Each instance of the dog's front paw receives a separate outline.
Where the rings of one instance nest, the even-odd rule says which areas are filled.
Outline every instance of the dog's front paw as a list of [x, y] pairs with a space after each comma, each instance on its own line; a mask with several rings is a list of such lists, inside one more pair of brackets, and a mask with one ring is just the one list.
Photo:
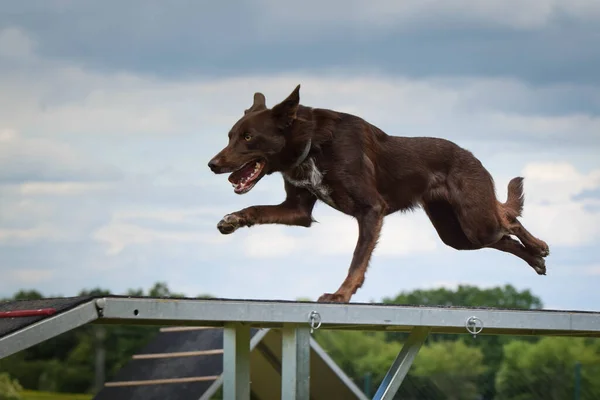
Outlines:
[[341, 303], [347, 303], [349, 300], [343, 294], [337, 293], [326, 293], [319, 297], [320, 298], [316, 301], [320, 302]]
[[229, 214], [223, 217], [223, 218], [217, 225], [218, 230], [223, 234], [231, 234], [240, 227], [243, 226], [243, 219], [235, 214]]

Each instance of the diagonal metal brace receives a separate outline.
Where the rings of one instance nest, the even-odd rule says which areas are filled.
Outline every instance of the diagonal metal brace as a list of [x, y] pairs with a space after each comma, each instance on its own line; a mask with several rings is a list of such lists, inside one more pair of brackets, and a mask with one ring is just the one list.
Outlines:
[[391, 366], [379, 387], [373, 399], [376, 400], [392, 400], [396, 394], [408, 372], [421, 347], [427, 338], [431, 328], [422, 326], [420, 327], [414, 327], [403, 347]]

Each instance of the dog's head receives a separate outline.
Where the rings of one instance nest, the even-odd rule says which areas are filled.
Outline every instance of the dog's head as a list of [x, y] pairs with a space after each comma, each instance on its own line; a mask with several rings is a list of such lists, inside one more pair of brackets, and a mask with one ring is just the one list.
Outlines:
[[255, 93], [253, 105], [244, 112], [244, 116], [235, 123], [229, 132], [229, 141], [226, 147], [213, 157], [208, 164], [209, 168], [215, 173], [231, 173], [228, 179], [233, 184], [235, 194], [243, 194], [249, 192], [257, 183], [264, 176], [284, 169], [290, 160], [284, 155], [290, 152], [289, 145], [293, 141], [290, 137], [290, 132], [296, 120], [299, 103], [299, 95], [300, 85], [298, 85], [292, 93], [284, 100], [270, 109], [266, 108], [266, 99], [262, 93]]

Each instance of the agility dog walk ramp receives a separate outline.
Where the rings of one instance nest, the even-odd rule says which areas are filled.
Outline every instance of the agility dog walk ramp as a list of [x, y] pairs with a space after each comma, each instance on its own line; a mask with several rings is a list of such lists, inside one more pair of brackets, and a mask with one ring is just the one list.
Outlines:
[[[306, 302], [216, 299], [152, 298], [115, 296], [97, 298], [83, 297], [0, 303], [0, 359], [87, 323], [171, 326], [182, 332], [188, 327], [214, 327], [213, 334], [220, 331], [222, 346], [222, 369], [215, 363], [200, 376], [185, 376], [208, 385], [205, 393], [222, 384], [224, 399], [251, 399], [251, 366], [254, 354], [272, 365], [275, 370], [280, 362], [276, 397], [287, 399], [312, 399], [311, 387], [318, 382], [312, 359], [330, 360], [311, 339], [311, 330], [318, 329], [377, 330], [410, 332], [409, 337], [375, 395], [374, 399], [392, 399], [400, 386], [420, 348], [430, 333], [482, 335], [539, 335], [579, 337], [600, 337], [600, 312], [540, 310], [517, 310], [480, 308], [399, 306], [385, 304], [331, 304]], [[265, 352], [255, 352], [260, 343], [266, 344], [272, 353], [281, 354], [270, 361], [266, 361]], [[136, 360], [161, 359], [149, 349]], [[133, 387], [120, 381], [107, 384], [106, 390], [118, 387]], [[183, 348], [185, 352], [194, 351], [221, 350], [215, 346], [211, 348]], [[219, 352], [195, 354], [199, 357], [214, 357]], [[178, 353], [166, 347], [162, 352]], [[179, 354], [174, 361], [188, 358]], [[338, 378], [345, 377], [338, 368]], [[163, 330], [160, 334], [174, 333]], [[337, 369], [333, 363], [329, 369]]]

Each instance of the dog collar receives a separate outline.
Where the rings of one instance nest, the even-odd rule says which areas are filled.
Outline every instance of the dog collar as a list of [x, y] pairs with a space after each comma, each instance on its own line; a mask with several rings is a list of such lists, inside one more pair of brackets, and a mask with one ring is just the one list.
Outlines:
[[305, 147], [302, 154], [301, 155], [291, 167], [292, 169], [297, 167], [304, 162], [309, 153], [311, 148], [312, 141], [313, 140], [309, 139], [306, 146]]

